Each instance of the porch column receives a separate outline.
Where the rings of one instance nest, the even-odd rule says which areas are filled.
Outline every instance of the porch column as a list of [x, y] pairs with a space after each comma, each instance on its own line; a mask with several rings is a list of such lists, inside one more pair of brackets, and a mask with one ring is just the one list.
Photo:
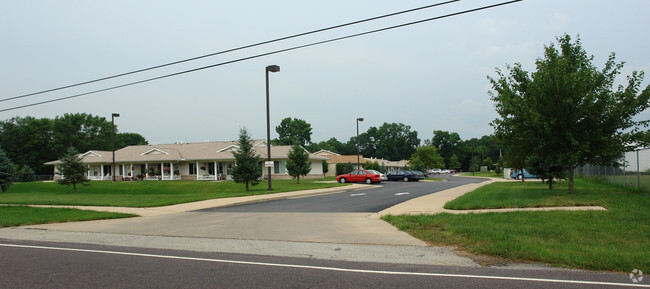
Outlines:
[[214, 161], [214, 177], [215, 181], [217, 180], [218, 176], [218, 170], [217, 163], [218, 162]]
[[174, 167], [173, 162], [170, 162], [170, 172], [171, 180], [174, 180]]
[[195, 164], [195, 168], [196, 180], [199, 180], [200, 178], [199, 170], [200, 166], [199, 168], [199, 164], [198, 160]]
[[104, 178], [104, 166], [102, 163], [100, 166], [101, 170], [100, 168], [101, 175], [101, 179], [103, 182]]
[[90, 165], [87, 165], [87, 178], [90, 179], [91, 175], [90, 174], [91, 170], [90, 172]]
[[148, 178], [149, 178], [149, 173], [148, 175], [149, 169], [148, 163], [145, 163], [145, 177]]

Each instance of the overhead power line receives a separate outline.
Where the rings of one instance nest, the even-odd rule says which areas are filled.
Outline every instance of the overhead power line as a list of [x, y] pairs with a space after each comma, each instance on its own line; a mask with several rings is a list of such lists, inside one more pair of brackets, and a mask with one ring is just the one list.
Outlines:
[[0, 110], [2, 112], [23, 108], [49, 103], [70, 99], [92, 94], [116, 89], [143, 83], [171, 77], [189, 73], [207, 69], [234, 63], [266, 56], [304, 48], [361, 36], [394, 29], [432, 21], [470, 13], [511, 4], [524, 0], [512, 0], [495, 4], [448, 14], [388, 27], [369, 31], [312, 43], [292, 47], [246, 57], [210, 65], [183, 71], [147, 79], [128, 83], [121, 85], [106, 88], [60, 98], [7, 108]]
[[457, 2], [462, 0], [453, 0], [449, 1], [443, 2], [420, 7], [397, 12], [374, 17], [342, 24], [293, 35], [234, 48], [212, 53], [186, 59], [167, 63], [137, 70], [96, 79], [50, 89], [2, 99], [0, 101], [1, 102], [47, 93], [70, 88], [89, 84], [139, 73], [196, 60], [254, 47], [304, 36], [344, 27], [372, 21], [380, 19], [413, 12], [420, 10], [431, 8]]

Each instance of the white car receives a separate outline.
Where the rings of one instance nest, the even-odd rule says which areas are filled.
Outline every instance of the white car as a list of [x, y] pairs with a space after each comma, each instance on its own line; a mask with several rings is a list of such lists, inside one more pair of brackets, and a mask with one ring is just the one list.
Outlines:
[[448, 174], [451, 172], [447, 169], [443, 170], [442, 169], [440, 173], [444, 174]]
[[372, 172], [376, 174], [379, 174], [380, 176], [381, 181], [387, 181], [388, 179], [386, 175], [385, 174], [375, 170], [369, 170], [369, 172]]
[[431, 169], [430, 171], [429, 169], [429, 174], [439, 174], [443, 171], [440, 169]]

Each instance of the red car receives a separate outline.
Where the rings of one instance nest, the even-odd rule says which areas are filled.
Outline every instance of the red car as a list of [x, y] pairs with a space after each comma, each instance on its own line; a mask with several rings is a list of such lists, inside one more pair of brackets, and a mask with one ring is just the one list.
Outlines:
[[381, 183], [381, 176], [379, 172], [372, 170], [356, 170], [346, 174], [340, 175], [336, 177], [337, 182], [341, 183], [352, 182], [365, 182], [366, 184], [377, 183]]

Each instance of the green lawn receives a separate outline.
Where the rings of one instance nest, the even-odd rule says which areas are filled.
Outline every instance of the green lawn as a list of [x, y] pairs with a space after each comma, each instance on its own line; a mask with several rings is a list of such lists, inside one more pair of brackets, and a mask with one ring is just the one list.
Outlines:
[[63, 186], [56, 183], [34, 182], [13, 184], [4, 194], [0, 194], [0, 204], [28, 204], [51, 205], [82, 205], [105, 206], [142, 207], [151, 207], [169, 205], [218, 198], [223, 198], [313, 189], [343, 186], [348, 184], [328, 183], [321, 183], [322, 179], [318, 180], [301, 180], [300, 184], [296, 184], [296, 180], [272, 180], [273, 192], [267, 192], [267, 182], [262, 182], [256, 186], [252, 186], [249, 192], [245, 192], [245, 186], [231, 181], [218, 182], [204, 181], [161, 181], [113, 182], [103, 181], [91, 182], [89, 186], [78, 186], [78, 194], [73, 194], [72, 187]]
[[585, 182], [581, 179], [576, 179], [575, 188], [575, 194], [568, 195], [566, 188], [567, 182], [563, 182], [563, 187], [555, 187], [550, 192], [547, 186], [540, 185], [541, 180], [529, 180], [522, 182], [494, 183], [488, 186], [484, 186], [445, 204], [445, 209], [469, 209], [502, 208], [538, 207], [561, 206], [575, 206], [602, 205], [606, 203], [613, 188], [590, 182]]
[[136, 215], [127, 214], [104, 212], [91, 211], [65, 208], [39, 208], [24, 206], [0, 206], [0, 227], [5, 227], [25, 225], [79, 221], [133, 217]]
[[474, 174], [471, 172], [467, 173], [463, 173], [460, 175], [465, 176], [471, 176], [482, 177], [499, 178], [503, 178], [503, 176], [502, 174], [498, 174], [495, 172], [474, 172]]
[[449, 203], [448, 207], [460, 208], [531, 207], [543, 205], [581, 205], [592, 204], [605, 206], [609, 211], [584, 211], [572, 212], [564, 211], [495, 213], [460, 215], [446, 214], [406, 216], [385, 216], [384, 220], [409, 233], [432, 244], [458, 246], [472, 253], [504, 257], [508, 259], [550, 263], [559, 266], [597, 270], [606, 270], [629, 272], [633, 269], [650, 270], [650, 193], [633, 191], [591, 180], [575, 179], [576, 195], [568, 195], [566, 186], [549, 191], [539, 182], [515, 183], [496, 183], [489, 185]]

